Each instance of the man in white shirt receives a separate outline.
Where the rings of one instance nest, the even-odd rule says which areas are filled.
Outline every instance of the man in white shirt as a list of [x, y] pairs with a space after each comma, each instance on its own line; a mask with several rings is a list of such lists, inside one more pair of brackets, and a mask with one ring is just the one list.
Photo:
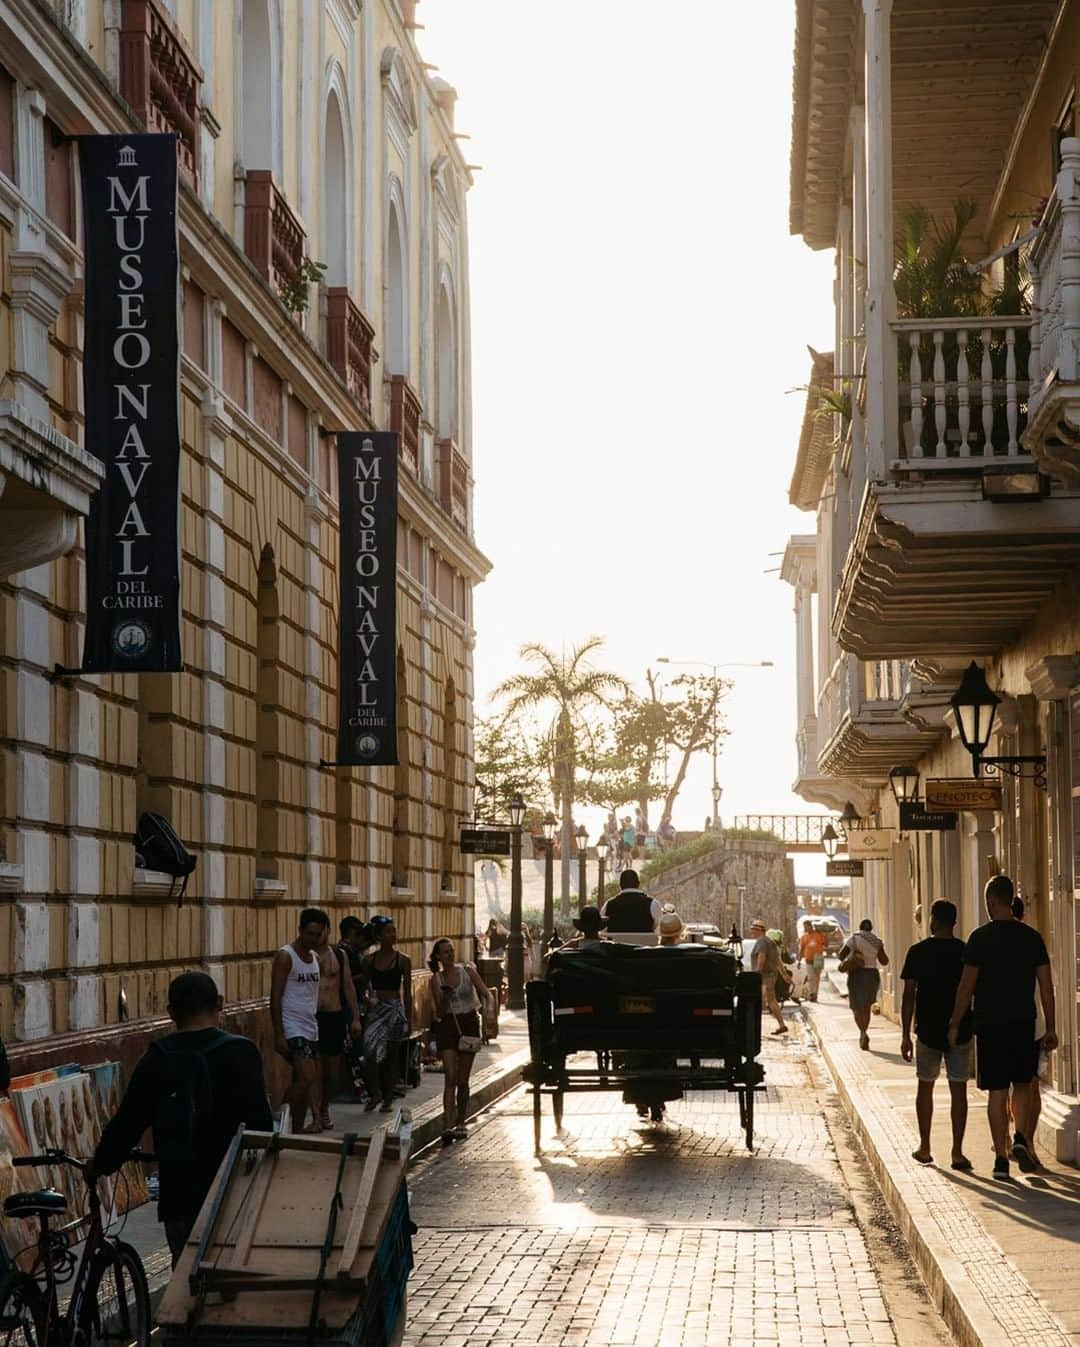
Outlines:
[[617, 942], [635, 945], [653, 945], [657, 943], [656, 929], [661, 913], [661, 905], [640, 888], [640, 880], [636, 871], [628, 869], [619, 874], [620, 893], [606, 903], [602, 910], [602, 916], [606, 920], [608, 937]]

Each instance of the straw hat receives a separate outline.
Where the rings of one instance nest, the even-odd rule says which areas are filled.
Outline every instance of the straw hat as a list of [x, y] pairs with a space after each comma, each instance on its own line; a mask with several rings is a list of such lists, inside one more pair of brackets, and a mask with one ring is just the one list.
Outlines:
[[680, 915], [672, 908], [661, 913], [658, 925], [658, 933], [661, 939], [676, 943], [682, 936], [684, 929], [684, 924]]

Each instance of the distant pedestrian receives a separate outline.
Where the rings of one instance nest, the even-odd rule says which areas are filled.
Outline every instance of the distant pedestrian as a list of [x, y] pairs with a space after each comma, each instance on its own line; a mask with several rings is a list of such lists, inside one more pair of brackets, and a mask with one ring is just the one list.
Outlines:
[[769, 938], [763, 921], [755, 918], [750, 927], [750, 934], [754, 941], [750, 954], [750, 970], [761, 974], [763, 1008], [775, 1017], [778, 1027], [772, 1031], [774, 1036], [786, 1034], [788, 1029], [776, 997], [775, 983], [781, 968], [780, 950], [776, 942]]
[[[1040, 1072], [1047, 1058], [1047, 1052], [1043, 1044], [1046, 1033], [1046, 1019], [1043, 1011], [1041, 993], [1037, 982], [1035, 992], [1035, 1023], [1034, 1034], [1039, 1055], [1036, 1073], [1031, 1082], [1030, 1112], [1027, 1121], [1027, 1130], [1022, 1134], [1026, 1141], [1028, 1149], [1036, 1166], [1042, 1167], [1035, 1152], [1034, 1143], [1042, 1108]], [[1020, 895], [1016, 895], [1012, 905], [1014, 918], [1019, 921], [1025, 921], [1025, 901]], [[1016, 1109], [1010, 1099], [1010, 1110], [1015, 1123]]]
[[362, 1047], [370, 1095], [367, 1107], [369, 1111], [379, 1106], [383, 1113], [392, 1110], [402, 1043], [409, 1038], [412, 1016], [412, 962], [396, 948], [397, 933], [393, 919], [387, 916], [375, 916], [370, 923], [378, 947], [364, 961], [369, 998], [365, 1014]]
[[87, 1183], [119, 1170], [148, 1129], [152, 1130], [154, 1148], [158, 1156], [159, 1195], [158, 1210], [175, 1266], [231, 1141], [241, 1127], [270, 1133], [273, 1126], [259, 1050], [250, 1039], [222, 1032], [218, 1026], [222, 998], [212, 977], [200, 971], [188, 971], [174, 978], [168, 990], [168, 1010], [176, 1031], [153, 1042], [137, 1064], [117, 1113], [106, 1125], [86, 1174]]
[[497, 958], [504, 956], [508, 941], [508, 932], [496, 918], [491, 918], [486, 931], [486, 938], [488, 957]]
[[1032, 1172], [1038, 1165], [1029, 1148], [1032, 1082], [1037, 1073], [1039, 1050], [1035, 1038], [1035, 987], [1039, 988], [1046, 1025], [1041, 1048], [1048, 1053], [1057, 1047], [1055, 995], [1047, 950], [1039, 931], [1013, 917], [1014, 885], [1009, 877], [1001, 873], [987, 881], [983, 895], [990, 920], [969, 935], [964, 955], [964, 968], [949, 1026], [949, 1045], [958, 1043], [962, 1022], [974, 998], [978, 1086], [988, 1092], [988, 1119], [995, 1152], [994, 1179], [1010, 1179], [1008, 1107], [1011, 1086], [1017, 1128], [1011, 1152], [1024, 1172]]
[[[930, 918], [930, 937], [909, 947], [900, 975], [903, 982], [901, 1055], [907, 1063], [915, 1059], [917, 1079], [916, 1108], [920, 1142], [912, 1157], [922, 1164], [932, 1164], [931, 1137], [934, 1087], [944, 1061], [951, 1099], [952, 1150], [951, 1168], [967, 1172], [973, 1167], [962, 1151], [968, 1113], [967, 1086], [971, 1065], [973, 1022], [969, 1013], [960, 1022], [954, 1047], [949, 1044], [949, 1022], [963, 972], [964, 942], [954, 936], [958, 908], [950, 901], [942, 899], [932, 904]], [[911, 1031], [914, 1016], [916, 1043], [912, 1044]]]
[[318, 1067], [318, 1024], [317, 1020], [320, 967], [315, 952], [329, 926], [329, 917], [320, 909], [310, 908], [301, 912], [297, 937], [276, 954], [272, 963], [270, 1005], [275, 1049], [290, 1065], [293, 1077], [285, 1098], [289, 1106], [291, 1127], [295, 1131], [303, 1131]]
[[316, 1017], [318, 1030], [318, 1069], [311, 1097], [312, 1124], [305, 1130], [314, 1134], [333, 1129], [329, 1110], [330, 1102], [340, 1091], [343, 1080], [342, 1072], [347, 1034], [351, 1025], [359, 1025], [360, 1017], [356, 993], [348, 963], [342, 951], [330, 942], [328, 925], [315, 952], [319, 962], [318, 1008]]
[[661, 905], [641, 889], [638, 873], [632, 869], [624, 869], [619, 876], [619, 893], [604, 904], [602, 914], [606, 920], [610, 937], [621, 943], [651, 945], [656, 943], [656, 927], [661, 915]]
[[799, 964], [804, 970], [803, 984], [807, 999], [812, 1002], [816, 1002], [818, 998], [821, 974], [824, 967], [827, 938], [823, 932], [816, 931], [812, 921], [808, 919], [803, 922], [803, 933], [800, 937], [797, 952]]
[[624, 862], [633, 858], [636, 844], [636, 830], [630, 816], [623, 818], [621, 836], [620, 857]]
[[484, 894], [490, 908], [492, 904], [497, 905], [499, 896], [498, 886], [499, 873], [498, 868], [494, 861], [489, 858], [482, 861], [480, 867], [481, 877]]
[[428, 962], [435, 986], [435, 1000], [438, 1016], [435, 1028], [435, 1040], [444, 1068], [443, 1110], [444, 1120], [442, 1138], [445, 1143], [466, 1138], [470, 1073], [483, 1037], [480, 1009], [487, 1006], [491, 994], [473, 965], [455, 962], [455, 947], [450, 939], [440, 939], [434, 943]]
[[346, 916], [341, 922], [339, 927], [341, 936], [338, 947], [347, 961], [358, 1003], [362, 1001], [366, 990], [364, 978], [364, 954], [374, 942], [370, 927], [356, 916]]
[[860, 921], [859, 931], [849, 937], [840, 952], [840, 960], [846, 971], [849, 1003], [855, 1022], [859, 1029], [859, 1047], [869, 1051], [869, 1024], [873, 1006], [879, 997], [880, 983], [878, 965], [887, 966], [889, 962], [883, 943], [874, 932], [869, 918]]

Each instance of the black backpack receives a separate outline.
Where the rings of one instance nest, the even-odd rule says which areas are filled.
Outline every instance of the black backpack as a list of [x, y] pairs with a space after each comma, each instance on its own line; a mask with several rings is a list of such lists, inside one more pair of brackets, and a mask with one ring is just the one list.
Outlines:
[[197, 1172], [199, 1154], [206, 1154], [213, 1144], [214, 1128], [213, 1088], [207, 1060], [208, 1055], [233, 1040], [233, 1036], [219, 1031], [219, 1037], [203, 1048], [194, 1049], [177, 1044], [174, 1034], [155, 1041], [150, 1048], [162, 1058], [163, 1085], [157, 1100], [152, 1124], [155, 1150], [162, 1168], [179, 1175], [191, 1175]]
[[178, 906], [182, 905], [188, 879], [197, 865], [197, 858], [187, 850], [170, 824], [163, 816], [145, 811], [139, 818], [135, 844], [137, 863], [140, 859], [144, 868], [159, 871], [172, 876], [174, 882], [179, 879], [180, 885], [177, 895]]

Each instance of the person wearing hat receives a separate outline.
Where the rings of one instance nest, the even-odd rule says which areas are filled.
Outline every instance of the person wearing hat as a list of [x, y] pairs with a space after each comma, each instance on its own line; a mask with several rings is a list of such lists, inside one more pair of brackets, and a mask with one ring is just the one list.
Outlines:
[[607, 923], [596, 906], [588, 905], [583, 907], [579, 915], [573, 919], [573, 924], [579, 933], [566, 942], [562, 947], [566, 949], [591, 949], [610, 942], [605, 940], [601, 933], [607, 927]]
[[680, 916], [673, 906], [665, 905], [660, 917], [658, 925], [659, 942], [660, 946], [669, 946], [682, 944], [685, 929], [684, 924]]
[[762, 977], [762, 1000], [764, 1008], [776, 1018], [778, 1027], [772, 1032], [775, 1036], [786, 1034], [788, 1030], [775, 995], [775, 981], [782, 965], [779, 946], [767, 935], [764, 921], [757, 919], [751, 923], [750, 932], [754, 940], [751, 952], [751, 970], [759, 972]]

